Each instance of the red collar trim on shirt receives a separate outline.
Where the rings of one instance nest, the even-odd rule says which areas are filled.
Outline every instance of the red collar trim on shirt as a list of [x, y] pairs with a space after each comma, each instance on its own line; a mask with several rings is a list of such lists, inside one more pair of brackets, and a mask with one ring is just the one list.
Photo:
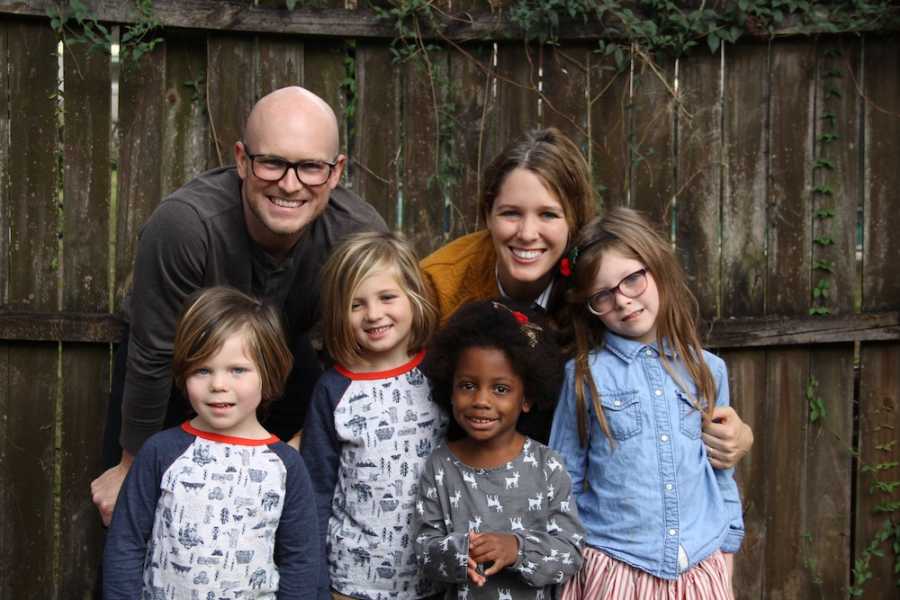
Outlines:
[[185, 421], [181, 426], [184, 431], [190, 434], [200, 438], [216, 442], [247, 446], [256, 446], [269, 445], [280, 441], [278, 437], [274, 435], [263, 439], [252, 439], [223, 435], [204, 431], [197, 429], [191, 425], [189, 421]]
[[364, 372], [357, 372], [351, 371], [339, 364], [334, 365], [335, 370], [342, 375], [352, 380], [371, 380], [384, 379], [398, 376], [410, 371], [421, 363], [425, 355], [425, 351], [422, 350], [408, 362], [392, 369], [382, 371]]

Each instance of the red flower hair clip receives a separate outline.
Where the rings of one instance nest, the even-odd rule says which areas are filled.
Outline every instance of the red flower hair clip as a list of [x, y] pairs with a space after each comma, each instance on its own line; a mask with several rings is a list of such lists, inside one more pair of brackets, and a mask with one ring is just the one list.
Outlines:
[[519, 324], [524, 325], [529, 322], [528, 317], [523, 313], [519, 311], [510, 311]]
[[559, 264], [559, 268], [560, 274], [564, 277], [569, 277], [572, 275], [571, 262], [568, 257], [563, 257]]

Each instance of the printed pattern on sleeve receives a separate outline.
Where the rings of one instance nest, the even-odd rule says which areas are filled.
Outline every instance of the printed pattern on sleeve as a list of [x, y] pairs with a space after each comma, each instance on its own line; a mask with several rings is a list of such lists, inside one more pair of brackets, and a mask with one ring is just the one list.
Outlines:
[[[415, 542], [420, 568], [431, 578], [456, 584], [455, 590], [448, 591], [446, 598], [469, 599], [549, 599], [554, 597], [556, 586], [571, 577], [581, 565], [581, 550], [584, 537], [571, 492], [571, 484], [560, 457], [547, 447], [528, 439], [519, 457], [497, 469], [473, 469], [462, 463], [444, 445], [435, 450], [426, 467], [420, 487], [416, 510], [417, 533]], [[513, 533], [519, 540], [519, 558], [515, 564], [488, 578], [484, 586], [478, 587], [467, 581], [468, 531]]]

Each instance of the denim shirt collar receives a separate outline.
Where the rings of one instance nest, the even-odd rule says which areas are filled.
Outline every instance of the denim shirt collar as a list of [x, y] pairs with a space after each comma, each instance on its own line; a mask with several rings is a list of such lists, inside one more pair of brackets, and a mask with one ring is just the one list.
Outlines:
[[[612, 332], [607, 330], [605, 334], [605, 347], [613, 354], [622, 360], [627, 364], [634, 360], [640, 351], [646, 348], [653, 350], [654, 356], [658, 356], [660, 352], [656, 342], [648, 344], [632, 339], [620, 336]], [[675, 354], [669, 343], [664, 341], [662, 345], [665, 353], [670, 359], [674, 359]]]

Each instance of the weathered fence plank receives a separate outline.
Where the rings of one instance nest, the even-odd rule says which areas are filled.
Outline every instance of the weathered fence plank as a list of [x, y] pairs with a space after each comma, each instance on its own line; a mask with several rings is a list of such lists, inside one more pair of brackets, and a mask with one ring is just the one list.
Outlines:
[[[0, 150], [0, 206], [4, 207], [0, 212], [0, 300], [5, 306], [8, 302], [8, 287], [9, 275], [7, 258], [9, 251], [9, 224], [7, 207], [11, 205], [8, 190], [9, 133], [10, 128], [8, 68], [2, 68], [0, 72]], [[0, 597], [11, 597], [12, 587], [13, 560], [16, 553], [14, 531], [12, 527], [0, 526]], [[0, 414], [4, 415], [9, 414], [10, 407], [9, 370], [9, 344], [2, 340], [0, 344]], [[10, 427], [8, 419], [0, 419], [0, 473], [4, 478], [8, 476], [10, 469], [6, 440], [10, 440]], [[14, 502], [12, 491], [5, 486], [0, 486], [0, 512], [5, 522], [12, 513]], [[8, 42], [8, 21], [0, 21], [0, 64], [9, 65]]]
[[397, 213], [399, 155], [400, 151], [399, 96], [399, 71], [395, 68], [390, 51], [385, 44], [359, 42], [356, 52], [357, 103], [354, 109], [355, 125], [354, 146], [351, 152], [352, 161], [351, 170], [354, 190], [375, 207], [391, 229], [397, 229], [400, 217]]
[[542, 66], [542, 87], [541, 122], [544, 127], [557, 127], [573, 140], [578, 147], [586, 154], [589, 141], [588, 104], [588, 72], [593, 46], [569, 44], [564, 46], [551, 46], [544, 50]]
[[[820, 398], [826, 412], [815, 422], [807, 415], [805, 456], [806, 468], [806, 482], [803, 503], [806, 508], [805, 526], [801, 534], [799, 553], [794, 558], [806, 572], [806, 584], [795, 597], [804, 598], [835, 598], [845, 593], [849, 579], [851, 515], [852, 462], [854, 373], [852, 345], [836, 345], [829, 347], [818, 347], [810, 351], [809, 384], [815, 382], [813, 393], [815, 398]], [[810, 400], [807, 396], [795, 399], [798, 404], [809, 406]]]
[[453, 151], [452, 164], [458, 169], [456, 185], [452, 189], [447, 226], [447, 238], [453, 239], [484, 226], [484, 222], [477, 210], [483, 171], [493, 156], [487, 154], [488, 140], [492, 133], [492, 121], [497, 109], [492, 93], [490, 69], [493, 52], [492, 46], [485, 44], [461, 47], [450, 53], [450, 100], [454, 115], [452, 134]]
[[[242, 138], [244, 122], [257, 99], [258, 75], [255, 63], [255, 41], [253, 36], [232, 34], [210, 34], [207, 38], [207, 51], [208, 105], [211, 139], [212, 137], [212, 162], [214, 166], [223, 166], [234, 163], [233, 145]], [[250, 147], [252, 153], [260, 150]]]
[[[9, 223], [10, 227], [8, 301], [14, 307], [48, 311], [58, 309], [59, 273], [57, 229], [59, 198], [56, 146], [58, 137], [56, 36], [43, 22], [11, 21], [7, 31], [8, 70], [8, 114], [15, 117], [10, 124], [8, 174]], [[2, 548], [4, 571], [0, 578], [5, 580], [9, 598], [29, 598], [55, 596], [59, 589], [53, 574], [59, 564], [56, 493], [59, 472], [54, 449], [57, 441], [58, 343], [20, 343], [8, 345], [8, 373], [3, 383], [10, 389], [4, 418], [8, 434], [2, 441], [6, 461], [2, 466], [3, 493], [7, 510], [1, 526], [12, 545]]]
[[496, 91], [497, 96], [496, 109], [493, 114], [494, 132], [487, 143], [486, 152], [489, 162], [509, 143], [517, 139], [525, 132], [539, 126], [538, 99], [539, 69], [541, 62], [540, 47], [519, 42], [497, 44]]
[[599, 58], [592, 55], [589, 73], [590, 85], [590, 145], [588, 157], [591, 165], [594, 185], [604, 209], [628, 204], [629, 186], [631, 168], [628, 141], [631, 129], [631, 113], [630, 76], [627, 64], [621, 71], [612, 57]]
[[446, 50], [431, 51], [426, 61], [421, 57], [407, 61], [401, 64], [402, 142], [402, 171], [401, 187], [403, 202], [402, 228], [419, 256], [425, 256], [445, 242], [444, 219], [445, 194], [449, 194], [441, 167], [440, 129], [445, 126], [444, 119], [450, 118], [440, 110], [445, 104], [448, 92], [448, 54]]
[[791, 86], [772, 85], [769, 107], [768, 174], [769, 173], [767, 226], [768, 236], [768, 273], [765, 286], [766, 312], [775, 314], [806, 315], [809, 304], [810, 290], [812, 237], [811, 232], [811, 202], [813, 151], [815, 88], [815, 46], [813, 42], [791, 41], [781, 45], [778, 52], [771, 53], [771, 82], [791, 81]]
[[760, 45], [734, 47], [730, 54], [726, 53], [723, 157], [725, 161], [724, 188], [722, 219], [722, 272], [723, 316], [754, 316], [764, 314], [766, 271], [766, 249], [767, 139], [768, 135], [767, 100], [769, 93], [768, 47]]
[[721, 156], [722, 152], [721, 55], [700, 53], [679, 61], [680, 108], [677, 117], [676, 187], [675, 202], [676, 243], [681, 263], [688, 277], [690, 287], [697, 298], [701, 317], [708, 320], [719, 315], [720, 261], [720, 220], [722, 171]]
[[672, 198], [675, 192], [675, 114], [675, 60], [658, 58], [654, 64], [642, 59], [636, 62], [633, 78], [632, 117], [632, 131], [629, 137], [631, 172], [631, 206], [650, 215], [653, 221], [669, 227], [672, 221]]
[[[770, 57], [770, 81], [792, 81], [790, 86], [772, 85], [769, 103], [767, 222], [767, 267], [765, 289], [765, 311], [776, 314], [807, 315], [810, 297], [811, 213], [810, 183], [813, 148], [815, 82], [815, 47], [812, 42], [801, 41], [786, 44]], [[806, 482], [807, 403], [803, 401], [803, 391], [809, 379], [810, 355], [806, 348], [776, 349], [767, 353], [769, 413], [771, 440], [765, 449], [768, 453], [769, 530], [778, 533], [767, 538], [765, 589], [768, 597], [786, 600], [796, 598], [808, 584], [809, 572], [797, 557], [801, 556], [809, 507], [805, 498]]]
[[139, 230], [162, 198], [162, 176], [160, 169], [164, 115], [165, 75], [165, 45], [161, 45], [135, 62], [122, 63], [119, 87], [119, 155], [117, 163], [117, 224], [115, 269], [116, 297], [120, 298], [129, 287]]
[[[105, 53], [91, 52], [83, 45], [69, 45], [63, 54], [65, 87], [63, 157], [65, 162], [63, 200], [64, 212], [63, 311], [109, 311], [109, 236], [111, 87], [110, 58]], [[63, 344], [61, 349], [63, 386], [66, 400], [61, 403], [62, 437], [59, 460], [61, 465], [60, 510], [64, 518], [60, 518], [61, 590], [91, 590], [101, 553], [103, 536], [97, 512], [90, 499], [89, 484], [102, 470], [101, 437], [97, 433], [103, 422], [97, 409], [108, 396], [109, 347], [104, 345], [83, 345]], [[82, 557], [77, 561], [65, 559], [74, 556]]]
[[179, 34], [173, 32], [166, 35], [165, 56], [164, 128], [162, 134], [162, 153], [159, 158], [162, 181], [160, 194], [167, 195], [201, 172], [214, 165], [215, 159], [211, 160], [207, 98], [206, 41], [204, 36]]
[[814, 210], [832, 210], [833, 217], [814, 215], [814, 234], [816, 238], [831, 238], [833, 245], [815, 245], [813, 260], [830, 261], [830, 271], [819, 268], [814, 271], [813, 286], [821, 279], [829, 280], [828, 297], [824, 303], [834, 313], [854, 312], [854, 304], [861, 297], [860, 276], [856, 258], [858, 208], [862, 205], [862, 178], [860, 157], [862, 134], [860, 119], [861, 100], [857, 85], [860, 79], [860, 39], [841, 38], [835, 41], [820, 40], [818, 44], [818, 71], [816, 121], [817, 159], [823, 159], [833, 165], [833, 170], [818, 168], [815, 173], [813, 194]]
[[764, 487], [768, 502], [767, 511], [767, 530], [773, 534], [766, 537], [764, 566], [765, 572], [765, 597], [781, 600], [792, 600], [798, 597], [806, 582], [806, 569], [798, 558], [803, 541], [806, 506], [803, 498], [805, 473], [806, 407], [798, 396], [808, 380], [809, 366], [809, 351], [804, 348], [767, 352], [766, 386], [768, 407], [765, 426], [768, 443], [762, 448], [768, 455], [765, 460], [767, 472], [764, 479], [755, 483]]
[[736, 557], [733, 587], [737, 600], [756, 600], [763, 597], [762, 591], [765, 580], [765, 557], [767, 533], [768, 495], [764, 485], [770, 476], [766, 454], [762, 451], [770, 436], [770, 411], [766, 384], [766, 353], [762, 351], [750, 351], [730, 350], [719, 353], [728, 366], [731, 403], [742, 419], [754, 430], [755, 442], [752, 451], [740, 461], [735, 473], [741, 494], [744, 513], [745, 536], [740, 552]]
[[[865, 221], [863, 257], [862, 309], [869, 310], [876, 307], [897, 306], [900, 301], [900, 280], [896, 273], [896, 261], [900, 253], [900, 213], [897, 209], [897, 191], [900, 187], [900, 171], [897, 167], [900, 154], [900, 44], [896, 38], [867, 37], [864, 41], [864, 58], [862, 90], [865, 129], [864, 172], [866, 190], [864, 211]], [[887, 501], [900, 502], [900, 487], [890, 493], [873, 488], [874, 481], [895, 482], [900, 479], [900, 450], [897, 443], [900, 426], [900, 344], [863, 344], [861, 349], [859, 459], [854, 560], [866, 559], [865, 550], [891, 515], [896, 523], [896, 513], [879, 509]], [[895, 593], [898, 573], [894, 573], [890, 551], [882, 557], [871, 556], [870, 568], [872, 579], [865, 584], [865, 598], [883, 598]]]
[[[726, 48], [723, 118], [723, 157], [725, 161], [722, 206], [722, 317], [764, 315], [766, 266], [766, 201], [767, 181], [766, 158], [766, 104], [769, 92], [768, 47], [761, 45]], [[766, 571], [770, 512], [774, 507], [766, 484], [771, 468], [768, 449], [771, 442], [771, 392], [760, 383], [774, 380], [767, 374], [769, 362], [765, 354], [753, 351], [728, 353], [728, 366], [741, 374], [743, 385], [733, 388], [734, 404], [740, 415], [749, 414], [748, 424], [754, 429], [756, 442], [751, 456], [744, 459], [738, 469], [745, 510], [745, 526], [748, 533], [736, 568], [735, 589], [742, 598], [759, 598], [766, 588]]]

